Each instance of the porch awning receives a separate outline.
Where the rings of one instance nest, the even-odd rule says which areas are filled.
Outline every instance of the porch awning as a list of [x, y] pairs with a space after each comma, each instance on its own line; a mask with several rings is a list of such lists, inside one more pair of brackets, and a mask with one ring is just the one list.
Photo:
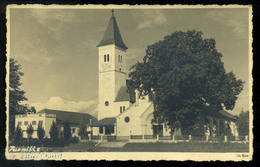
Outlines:
[[97, 127], [110, 125], [114, 125], [116, 121], [116, 118], [114, 117], [108, 117], [110, 118], [105, 118], [96, 122], [95, 122], [89, 125], [92, 127]]

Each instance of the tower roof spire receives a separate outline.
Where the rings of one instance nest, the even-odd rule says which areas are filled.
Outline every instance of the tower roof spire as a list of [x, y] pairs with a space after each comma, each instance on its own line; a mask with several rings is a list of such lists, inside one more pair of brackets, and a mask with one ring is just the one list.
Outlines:
[[114, 16], [114, 9], [112, 9], [112, 14], [110, 19], [106, 30], [101, 41], [97, 46], [98, 47], [113, 44], [124, 49], [128, 49], [126, 45], [124, 43], [121, 36], [116, 20]]

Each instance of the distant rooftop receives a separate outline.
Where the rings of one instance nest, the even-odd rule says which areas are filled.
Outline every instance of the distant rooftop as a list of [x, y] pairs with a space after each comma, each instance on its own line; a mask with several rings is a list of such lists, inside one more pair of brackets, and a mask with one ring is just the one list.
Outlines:
[[64, 111], [58, 110], [44, 109], [36, 113], [39, 114], [43, 113], [48, 114], [54, 114], [56, 115], [56, 119], [57, 123], [62, 123], [66, 121], [67, 119], [70, 124], [89, 124], [90, 122], [90, 118], [92, 122], [98, 121], [97, 120], [97, 119], [89, 114], [80, 112], [76, 112]]

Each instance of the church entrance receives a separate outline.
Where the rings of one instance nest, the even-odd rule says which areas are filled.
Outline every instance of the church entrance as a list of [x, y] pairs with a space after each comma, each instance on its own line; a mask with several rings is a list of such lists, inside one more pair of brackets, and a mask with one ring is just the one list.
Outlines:
[[163, 136], [163, 125], [153, 125], [153, 135], [154, 135], [157, 136], [155, 135]]

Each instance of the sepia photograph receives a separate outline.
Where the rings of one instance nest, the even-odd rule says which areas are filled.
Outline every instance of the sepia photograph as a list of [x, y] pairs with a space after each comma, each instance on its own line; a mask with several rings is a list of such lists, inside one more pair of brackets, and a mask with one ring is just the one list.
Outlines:
[[7, 22], [7, 52], [6, 101], [7, 105], [6, 154], [7, 159], [33, 160], [181, 160], [208, 161], [212, 160], [231, 161], [250, 161], [253, 155], [253, 144], [252, 74], [252, 7], [240, 5], [219, 6], [215, 5], [198, 6], [180, 5], [175, 6], [143, 5], [136, 6], [124, 5], [81, 5], [74, 6], [64, 5], [8, 5], [6, 10]]

